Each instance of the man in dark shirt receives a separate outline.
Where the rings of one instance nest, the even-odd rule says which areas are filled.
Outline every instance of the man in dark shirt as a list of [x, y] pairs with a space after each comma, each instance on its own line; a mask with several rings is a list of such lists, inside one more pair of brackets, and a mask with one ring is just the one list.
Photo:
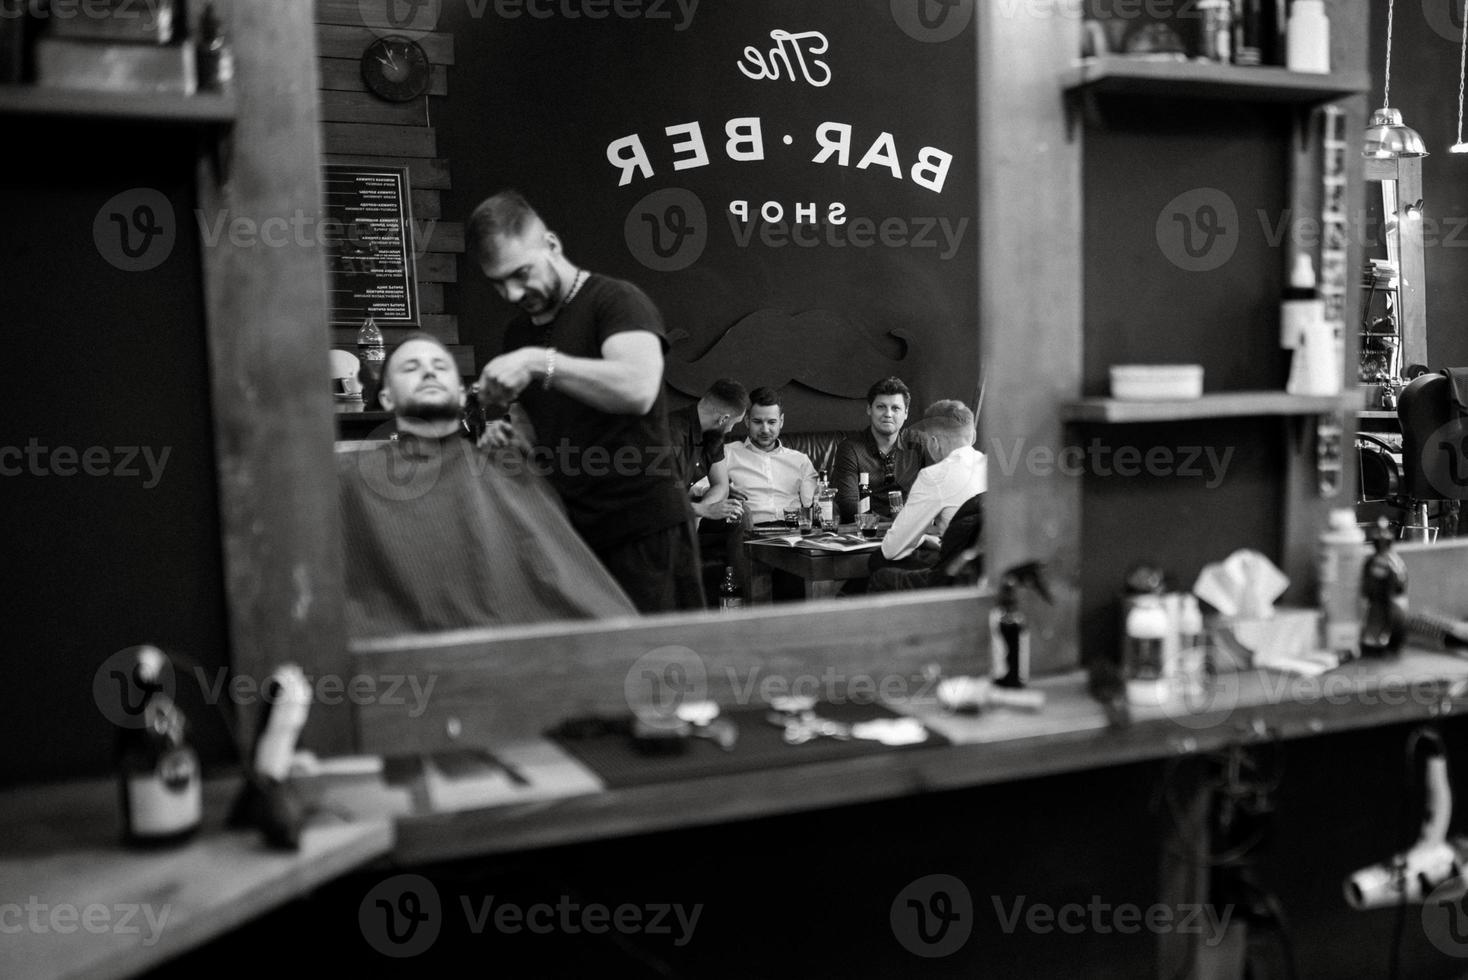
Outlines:
[[565, 503], [572, 524], [642, 612], [704, 607], [697, 548], [688, 516], [686, 488], [680, 487], [667, 457], [669, 441], [662, 383], [666, 333], [656, 305], [635, 285], [578, 268], [568, 258], [559, 239], [519, 194], [509, 190], [486, 199], [472, 213], [465, 233], [481, 269], [500, 295], [522, 311], [508, 326], [503, 353], [486, 363], [479, 377], [480, 397], [492, 413], [508, 405], [509, 420], [486, 426], [485, 442], [496, 447], [518, 437], [533, 447], [533, 459], [546, 464], [550, 482]]
[[843, 523], [854, 521], [857, 508], [860, 473], [867, 472], [870, 482], [872, 511], [884, 520], [892, 517], [888, 495], [891, 490], [900, 490], [905, 499], [924, 463], [922, 448], [907, 445], [902, 433], [910, 405], [910, 391], [897, 377], [889, 377], [872, 385], [867, 394], [868, 427], [842, 440], [836, 451], [831, 482], [837, 491], [837, 503]]
[[374, 447], [337, 453], [339, 512], [343, 528], [349, 633], [361, 637], [577, 618], [635, 615], [633, 604], [568, 523], [559, 500], [517, 448], [477, 450], [459, 424], [465, 393], [453, 358], [440, 341], [426, 333], [414, 333], [394, 347], [383, 363], [380, 402], [396, 416], [398, 439]]
[[739, 500], [729, 499], [729, 483], [723, 438], [745, 417], [749, 404], [749, 396], [743, 385], [729, 379], [721, 379], [714, 382], [697, 402], [669, 413], [668, 419], [671, 444], [680, 484], [688, 489], [694, 518], [715, 521], [742, 517], [743, 508]]

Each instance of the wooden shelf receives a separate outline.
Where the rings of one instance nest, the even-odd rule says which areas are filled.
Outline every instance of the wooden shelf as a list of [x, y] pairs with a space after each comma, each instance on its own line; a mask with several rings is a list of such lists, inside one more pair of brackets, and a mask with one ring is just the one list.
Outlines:
[[1361, 397], [1357, 392], [1327, 396], [1295, 396], [1279, 391], [1240, 391], [1206, 394], [1197, 399], [1173, 401], [1143, 401], [1102, 398], [1083, 399], [1062, 406], [1062, 418], [1069, 422], [1120, 423], [1169, 422], [1209, 418], [1265, 416], [1315, 415], [1359, 408]]
[[1322, 74], [1295, 72], [1279, 67], [1243, 67], [1199, 61], [1178, 62], [1137, 60], [1120, 57], [1089, 59], [1064, 75], [1063, 86], [1067, 92], [1156, 96], [1160, 97], [1289, 103], [1305, 105], [1326, 102], [1370, 91], [1370, 77], [1364, 72]]
[[236, 101], [231, 94], [203, 93], [192, 95], [164, 93], [102, 91], [26, 85], [0, 85], [0, 115], [69, 118], [111, 119], [185, 126], [230, 126], [236, 118]]

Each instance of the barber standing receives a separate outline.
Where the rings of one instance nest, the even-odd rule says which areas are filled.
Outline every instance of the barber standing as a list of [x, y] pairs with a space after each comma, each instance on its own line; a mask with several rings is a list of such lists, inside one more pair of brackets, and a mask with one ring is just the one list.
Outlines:
[[487, 406], [509, 406], [510, 421], [488, 426], [485, 437], [492, 445], [522, 438], [566, 505], [571, 522], [642, 613], [705, 607], [697, 547], [690, 525], [684, 488], [679, 486], [665, 448], [670, 444], [661, 382], [666, 336], [659, 310], [636, 285], [578, 268], [565, 254], [561, 241], [520, 194], [505, 190], [479, 203], [468, 220], [467, 236], [481, 269], [500, 295], [521, 309], [507, 329], [504, 352], [487, 363], [479, 376], [480, 396]]

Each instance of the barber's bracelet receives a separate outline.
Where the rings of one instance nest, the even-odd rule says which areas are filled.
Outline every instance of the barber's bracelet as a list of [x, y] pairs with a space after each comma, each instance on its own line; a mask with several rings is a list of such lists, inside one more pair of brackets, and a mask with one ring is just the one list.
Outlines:
[[555, 371], [557, 350], [552, 347], [546, 348], [544, 373], [542, 381], [542, 389], [548, 391], [551, 389]]

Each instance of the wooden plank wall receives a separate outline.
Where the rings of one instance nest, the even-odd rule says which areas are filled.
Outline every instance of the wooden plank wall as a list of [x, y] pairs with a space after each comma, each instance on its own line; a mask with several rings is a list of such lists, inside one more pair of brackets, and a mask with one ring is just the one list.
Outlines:
[[[452, 286], [458, 280], [460, 256], [464, 253], [463, 223], [442, 220], [441, 192], [451, 187], [450, 162], [438, 155], [434, 118], [441, 115], [448, 92], [448, 70], [454, 63], [454, 42], [451, 33], [407, 31], [389, 24], [364, 21], [364, 5], [354, 0], [315, 0], [323, 158], [324, 163], [407, 166], [411, 186], [421, 326], [449, 345], [465, 375], [474, 373], [473, 346], [461, 344]], [[377, 36], [407, 32], [425, 49], [431, 64], [430, 88], [421, 100], [399, 104], [385, 102], [367, 91], [360, 74], [359, 55]], [[353, 347], [357, 336], [353, 328], [333, 327], [333, 344]], [[382, 332], [389, 347], [408, 331], [389, 327]]]

